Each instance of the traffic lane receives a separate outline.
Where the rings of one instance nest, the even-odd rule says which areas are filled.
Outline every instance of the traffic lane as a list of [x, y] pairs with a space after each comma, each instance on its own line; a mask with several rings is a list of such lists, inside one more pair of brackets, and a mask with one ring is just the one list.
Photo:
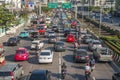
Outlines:
[[[111, 77], [114, 72], [113, 66], [112, 68], [108, 63], [96, 63], [96, 67], [94, 71], [93, 70], [93, 74], [96, 78], [97, 79], [102, 80], [100, 79], [105, 80], [111, 80]], [[65, 61], [70, 68], [71, 68], [72, 65], [76, 66], [76, 64], [75, 65], [73, 60], [72, 61], [73, 56], [72, 58], [73, 55], [72, 54], [73, 52], [69, 50], [73, 50], [73, 46], [72, 48], [73, 44], [69, 43], [66, 43], [66, 44], [68, 48], [67, 52], [65, 52], [67, 53], [63, 55], [64, 57], [63, 56], [63, 61]], [[79, 79], [83, 79], [84, 77], [84, 67], [86, 64], [81, 64], [81, 62], [78, 66], [77, 64], [78, 67], [82, 67], [83, 69], [83, 70], [80, 71], [76, 69], [74, 70], [78, 72], [78, 74], [82, 73], [83, 77], [79, 77], [78, 75]], [[83, 44], [83, 42], [80, 46], [82, 47], [80, 48], [86, 49], [90, 55], [91, 56], [92, 56], [92, 52], [88, 50], [88, 45], [87, 44]], [[74, 71], [73, 72], [74, 69], [69, 69], [68, 72], [69, 70], [72, 71], [68, 73], [73, 73]], [[64, 39], [63, 39], [64, 41], [66, 40]], [[105, 75], [106, 73], [107, 75], [108, 76]], [[73, 64], [70, 63], [72, 63], [73, 61]], [[66, 55], [66, 59], [65, 57]], [[70, 57], [67, 57], [68, 56]]]
[[[63, 53], [61, 53], [62, 61], [61, 59], [62, 64], [64, 61], [67, 65], [67, 74], [66, 79], [73, 80], [80, 80], [80, 79], [84, 80], [84, 69], [85, 63], [80, 63], [82, 64], [76, 63], [74, 62], [73, 55], [74, 54], [73, 51], [74, 50], [73, 43], [70, 43], [66, 42], [66, 38], [64, 37], [60, 37], [60, 40], [64, 42], [65, 42], [65, 46], [68, 48], [66, 48], [67, 50]], [[72, 33], [76, 32], [75, 31], [75, 29], [72, 29]], [[65, 34], [63, 33], [59, 34], [62, 36]]]

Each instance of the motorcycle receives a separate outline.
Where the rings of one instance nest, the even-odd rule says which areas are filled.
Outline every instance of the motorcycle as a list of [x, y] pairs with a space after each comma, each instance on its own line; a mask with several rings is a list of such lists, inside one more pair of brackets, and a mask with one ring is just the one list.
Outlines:
[[86, 80], [89, 80], [90, 78], [90, 76], [91, 72], [87, 70], [85, 72], [85, 76]]
[[95, 64], [93, 64], [89, 67], [91, 67], [91, 70], [92, 72], [95, 68]]
[[67, 72], [67, 70], [63, 69], [61, 73], [62, 80], [63, 78], [64, 80]]

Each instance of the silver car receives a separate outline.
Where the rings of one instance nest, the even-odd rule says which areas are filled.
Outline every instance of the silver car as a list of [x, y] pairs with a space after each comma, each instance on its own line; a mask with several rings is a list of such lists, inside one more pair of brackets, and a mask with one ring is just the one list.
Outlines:
[[23, 67], [22, 65], [15, 63], [8, 63], [6, 64], [0, 68], [0, 80], [16, 80], [20, 79], [23, 74], [24, 74]]

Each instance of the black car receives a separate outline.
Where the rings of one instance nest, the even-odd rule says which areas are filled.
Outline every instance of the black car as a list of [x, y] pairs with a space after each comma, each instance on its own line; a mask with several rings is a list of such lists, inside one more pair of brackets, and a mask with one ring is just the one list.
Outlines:
[[48, 38], [48, 42], [51, 43], [55, 43], [57, 41], [57, 37], [55, 36], [51, 36]]
[[13, 37], [12, 37], [8, 39], [7, 44], [8, 46], [13, 45], [17, 46], [18, 43], [20, 43], [20, 38], [17, 36]]
[[31, 32], [30, 30], [30, 39], [32, 40], [40, 38], [39, 37], [39, 32], [37, 31], [32, 30]]
[[88, 62], [90, 58], [90, 57], [86, 50], [84, 49], [76, 49], [73, 54], [74, 56], [74, 61], [77, 62]]
[[66, 30], [64, 33], [64, 37], [65, 37], [72, 32], [70, 30]]
[[55, 24], [53, 27], [52, 25], [52, 31], [58, 32], [58, 28]]
[[51, 80], [51, 72], [47, 70], [36, 70], [32, 71], [30, 76], [28, 76], [27, 80]]
[[61, 52], [66, 50], [66, 48], [64, 43], [65, 42], [59, 41], [55, 43], [54, 46], [55, 51]]
[[112, 77], [112, 80], [120, 80], [120, 72], [116, 72], [118, 73], [114, 73]]

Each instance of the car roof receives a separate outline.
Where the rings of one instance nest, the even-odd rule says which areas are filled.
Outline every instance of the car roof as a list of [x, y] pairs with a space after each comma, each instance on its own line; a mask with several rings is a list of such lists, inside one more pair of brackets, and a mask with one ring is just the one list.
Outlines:
[[26, 48], [21, 47], [16, 50], [26, 50]]
[[87, 50], [83, 49], [78, 49], [75, 51], [87, 52]]
[[31, 42], [33, 43], [39, 43], [40, 40], [35, 40], [33, 41]]
[[14, 69], [18, 64], [16, 63], [6, 63], [4, 66], [0, 67], [0, 72], [5, 71], [5, 72], [8, 71], [13, 71]]
[[48, 70], [41, 70], [35, 69], [37, 70], [33, 70], [32, 73], [33, 74], [46, 74], [46, 71]]
[[51, 50], [41, 50], [41, 52], [51, 52]]
[[97, 40], [93, 39], [92, 42], [99, 42], [101, 41]]

